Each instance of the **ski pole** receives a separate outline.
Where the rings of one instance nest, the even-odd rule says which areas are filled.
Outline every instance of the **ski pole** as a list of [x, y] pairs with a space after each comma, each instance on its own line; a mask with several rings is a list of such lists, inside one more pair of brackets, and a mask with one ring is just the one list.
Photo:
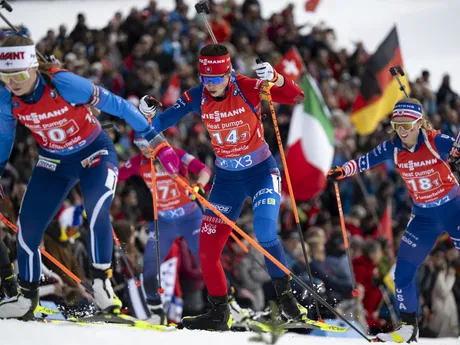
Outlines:
[[399, 89], [403, 92], [406, 98], [409, 98], [409, 95], [407, 94], [405, 85], [402, 83], [399, 77], [399, 74], [401, 77], [405, 75], [405, 73], [401, 66], [394, 66], [389, 69], [391, 75], [396, 78], [399, 85]]
[[209, 209], [217, 216], [228, 225], [237, 233], [247, 240], [249, 243], [262, 253], [286, 274], [290, 276], [301, 286], [308, 291], [320, 302], [324, 305], [337, 317], [343, 321], [365, 339], [369, 342], [373, 342], [366, 335], [349, 321], [341, 315], [312, 288], [306, 284], [296, 275], [275, 258], [242, 230], [238, 226], [219, 211], [209, 202], [192, 188], [181, 176], [172, 176], [174, 180], [180, 184], [185, 189], [196, 196], [196, 197], [205, 207]]
[[[85, 290], [92, 295], [94, 295], [92, 287], [87, 284], [79, 278], [69, 270], [61, 263], [50, 254], [44, 249], [40, 246], [40, 252], [53, 263], [78, 284], [82, 285]], [[0, 212], [0, 220], [4, 222], [10, 229], [17, 233], [18, 233], [18, 228], [13, 224], [5, 217]]]
[[205, 0], [199, 2], [195, 4], [195, 8], [198, 14], [202, 14], [201, 15], [209, 33], [214, 44], [218, 43], [210, 25], [207, 19], [206, 14], [210, 14], [210, 12], [209, 5], [207, 0]]
[[346, 251], [348, 258], [350, 273], [352, 281], [352, 294], [355, 298], [356, 297], [360, 294], [356, 286], [356, 281], [353, 268], [351, 256], [345, 224], [342, 205], [338, 183], [334, 182], [335, 191], [336, 195], [337, 202], [339, 214], [341, 226], [343, 238]]
[[[309, 280], [311, 288], [314, 289], [313, 277], [310, 266], [307, 253], [303, 234], [300, 222], [296, 203], [291, 182], [285, 154], [283, 146], [279, 128], [273, 103], [269, 86], [266, 84], [265, 89], [267, 96], [267, 100], [269, 105], [273, 123], [283, 167], [284, 170], [289, 193], [292, 207], [294, 214], [296, 225], [297, 231], [300, 237], [300, 241]], [[315, 300], [315, 305], [318, 321], [324, 322], [321, 316], [318, 303]], [[257, 63], [262, 62], [258, 58]]]
[[[158, 283], [159, 287], [158, 288], [158, 293], [163, 295], [164, 291], [161, 282], [161, 266], [160, 259], [159, 236], [158, 222], [157, 199], [157, 192], [155, 175], [155, 171], [153, 150], [150, 146], [150, 159], [151, 181], [152, 186], [151, 190], [153, 203], [154, 225], [155, 237], [156, 253], [157, 261]], [[152, 126], [152, 121], [151, 117], [147, 117], [150, 126]]]
[[112, 230], [114, 241], [116, 245], [120, 249], [122, 258], [127, 268], [129, 274], [131, 278], [133, 278], [137, 287], [140, 287], [141, 283], [140, 282], [137, 278], [134, 273], [134, 271], [128, 258], [126, 253], [125, 253], [117, 236], [113, 228], [112, 229]]

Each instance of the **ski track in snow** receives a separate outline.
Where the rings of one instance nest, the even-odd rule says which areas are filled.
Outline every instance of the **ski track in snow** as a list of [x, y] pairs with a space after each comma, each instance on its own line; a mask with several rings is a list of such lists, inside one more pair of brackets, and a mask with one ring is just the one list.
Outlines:
[[[248, 341], [254, 333], [244, 332], [216, 332], [181, 330], [175, 330], [168, 332], [160, 332], [127, 328], [114, 325], [87, 325], [83, 326], [70, 324], [44, 324], [36, 322], [25, 322], [14, 320], [0, 320], [0, 345], [29, 345], [37, 342], [41, 344], [82, 345], [124, 345], [151, 344], [182, 345], [187, 344], [192, 345], [196, 344], [205, 345], [225, 345], [258, 344]], [[282, 336], [276, 344], [281, 345], [353, 345], [370, 344], [362, 339], [316, 337], [289, 333]], [[460, 345], [460, 339], [423, 339], [419, 340], [418, 345]]]

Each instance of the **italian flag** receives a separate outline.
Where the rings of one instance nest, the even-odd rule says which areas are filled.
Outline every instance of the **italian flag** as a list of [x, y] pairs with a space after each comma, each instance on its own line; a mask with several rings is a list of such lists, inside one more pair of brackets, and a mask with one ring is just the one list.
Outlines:
[[299, 201], [307, 201], [325, 188], [327, 182], [326, 175], [331, 166], [334, 153], [334, 130], [331, 121], [331, 116], [315, 80], [308, 73], [303, 79], [302, 87], [305, 97], [303, 103], [295, 106], [292, 115], [288, 137], [287, 148], [288, 146], [286, 159], [294, 193], [295, 199]]

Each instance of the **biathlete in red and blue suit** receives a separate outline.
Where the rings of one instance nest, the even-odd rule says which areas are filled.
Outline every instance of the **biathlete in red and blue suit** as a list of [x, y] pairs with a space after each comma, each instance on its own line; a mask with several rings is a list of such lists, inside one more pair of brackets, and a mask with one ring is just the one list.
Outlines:
[[[230, 219], [236, 222], [246, 199], [251, 198], [254, 214], [254, 231], [261, 246], [282, 263], [286, 264], [284, 251], [277, 234], [277, 223], [280, 204], [281, 179], [279, 170], [264, 138], [264, 132], [261, 116], [260, 103], [263, 98], [264, 80], [272, 83], [271, 92], [274, 102], [290, 104], [299, 103], [304, 99], [303, 93], [297, 85], [276, 72], [268, 62], [256, 64], [254, 68], [260, 79], [253, 79], [235, 73], [232, 68], [229, 54], [225, 46], [220, 44], [210, 44], [201, 49], [199, 59], [199, 68], [201, 84], [186, 91], [174, 105], [161, 114], [153, 117], [152, 126], [159, 132], [173, 125], [190, 112], [198, 113], [207, 129], [216, 155], [216, 168], [215, 177], [209, 200], [216, 208]], [[195, 317], [183, 318], [184, 327], [194, 329], [228, 330], [231, 323], [231, 318], [228, 304], [227, 283], [220, 260], [222, 250], [232, 229], [211, 211], [206, 210], [201, 227], [199, 257], [212, 308], [208, 313]], [[299, 305], [291, 292], [290, 278], [271, 261], [266, 260], [267, 269], [273, 281], [280, 309], [288, 319], [300, 319], [306, 317], [306, 309]], [[145, 101], [143, 97], [140, 109]]]

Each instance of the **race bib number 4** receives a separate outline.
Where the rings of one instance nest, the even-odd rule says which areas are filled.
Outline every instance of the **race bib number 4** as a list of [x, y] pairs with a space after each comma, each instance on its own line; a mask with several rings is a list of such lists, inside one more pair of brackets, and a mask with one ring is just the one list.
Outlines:
[[221, 146], [230, 145], [234, 145], [243, 144], [248, 142], [250, 138], [250, 128], [248, 124], [244, 124], [244, 125], [227, 129], [215, 130], [208, 130], [211, 137], [211, 141], [213, 145]]

